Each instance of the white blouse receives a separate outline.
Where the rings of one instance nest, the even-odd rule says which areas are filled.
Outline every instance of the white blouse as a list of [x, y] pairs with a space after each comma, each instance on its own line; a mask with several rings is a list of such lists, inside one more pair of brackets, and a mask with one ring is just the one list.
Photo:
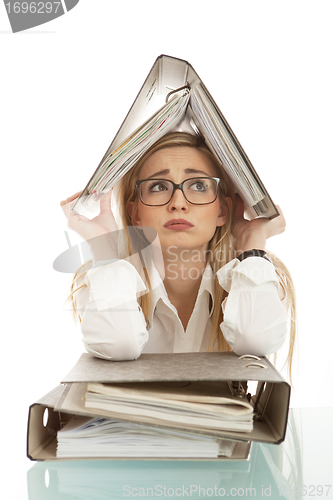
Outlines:
[[[148, 330], [143, 313], [137, 302], [137, 296], [146, 292], [146, 286], [135, 268], [127, 260], [115, 260], [106, 262], [100, 262], [90, 269], [85, 278], [86, 287], [77, 291], [77, 304], [81, 317], [81, 329], [86, 350], [96, 357], [115, 361], [136, 359], [143, 353], [166, 352], [204, 352], [208, 350], [211, 325], [211, 316], [214, 302], [213, 283], [213, 272], [209, 264], [205, 269], [193, 311], [185, 331], [176, 309], [170, 301], [158, 271], [154, 268], [150, 277], [152, 287]], [[224, 336], [230, 347], [237, 355], [252, 354], [263, 356], [277, 351], [283, 345], [287, 332], [287, 318], [281, 298], [281, 291], [274, 267], [269, 261], [259, 257], [251, 257], [240, 262], [237, 258], [231, 261], [217, 272], [218, 282], [229, 294], [222, 304], [224, 319], [220, 326]]]

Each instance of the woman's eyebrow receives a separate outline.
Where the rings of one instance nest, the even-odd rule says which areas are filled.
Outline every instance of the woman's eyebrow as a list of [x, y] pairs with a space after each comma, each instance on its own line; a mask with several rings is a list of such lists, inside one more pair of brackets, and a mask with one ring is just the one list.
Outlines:
[[[198, 169], [188, 168], [184, 170], [185, 175], [186, 174], [199, 174], [197, 173], [203, 174], [206, 176], [208, 175], [207, 172]], [[168, 169], [164, 169], [149, 176], [146, 178], [154, 178], [161, 175], [169, 174], [170, 172], [170, 170]]]
[[208, 175], [207, 172], [201, 170], [195, 169], [185, 169], [185, 173], [187, 174], [196, 173], [200, 173], [205, 175], [206, 176]]

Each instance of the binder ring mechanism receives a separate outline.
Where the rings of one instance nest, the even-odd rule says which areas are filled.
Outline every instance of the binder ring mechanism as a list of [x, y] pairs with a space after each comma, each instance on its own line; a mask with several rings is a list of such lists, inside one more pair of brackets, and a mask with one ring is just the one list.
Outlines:
[[[238, 396], [242, 397], [246, 397], [250, 402], [251, 394], [246, 394], [247, 388], [247, 382], [244, 387], [240, 381], [228, 381], [229, 388], [232, 394]], [[249, 359], [250, 361], [243, 367], [250, 368], [267, 368], [267, 366], [262, 363], [256, 362], [261, 360], [261, 358], [257, 356], [250, 354], [246, 354], [239, 356], [239, 359], [244, 360]]]
[[[254, 401], [254, 421], [263, 421], [264, 417], [269, 400], [273, 390], [273, 384], [268, 384], [265, 382], [258, 382], [257, 391], [253, 399], [250, 393], [247, 396], [249, 401]], [[239, 359], [245, 360], [247, 359], [252, 360], [246, 364], [245, 363], [245, 367], [250, 368], [267, 368], [267, 366], [262, 363], [258, 362], [262, 359], [257, 356], [249, 354], [245, 354], [239, 357]], [[259, 402], [264, 390], [268, 390], [268, 396], [261, 409], [259, 409]]]
[[[267, 368], [267, 366], [262, 363], [259, 363], [255, 361], [251, 361], [245, 365], [245, 367], [250, 368]], [[245, 354], [241, 356], [240, 355], [239, 359], [247, 359], [256, 360], [260, 361], [260, 358], [257, 356], [249, 354]]]
[[187, 92], [185, 93], [189, 93], [189, 92], [191, 88], [188, 82], [185, 83], [187, 84], [183, 86], [169, 92], [166, 96], [165, 102], [168, 103], [168, 101], [171, 95], [176, 93], [182, 90], [187, 89]]

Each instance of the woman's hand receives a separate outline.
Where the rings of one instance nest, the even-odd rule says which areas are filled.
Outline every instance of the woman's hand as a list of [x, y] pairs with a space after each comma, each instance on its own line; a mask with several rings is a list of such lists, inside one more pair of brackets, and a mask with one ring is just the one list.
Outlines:
[[72, 209], [77, 200], [77, 199], [81, 192], [79, 192], [60, 202], [60, 204], [68, 220], [68, 227], [75, 231], [86, 240], [90, 240], [99, 236], [107, 234], [118, 229], [115, 219], [111, 210], [111, 196], [112, 188], [100, 199], [100, 214], [92, 219], [90, 220], [84, 216], [72, 213]]
[[265, 250], [266, 242], [267, 239], [273, 236], [284, 232], [286, 224], [283, 214], [279, 206], [277, 206], [280, 215], [271, 220], [267, 218], [258, 218], [250, 221], [244, 218], [244, 203], [238, 194], [236, 197], [236, 204], [232, 227], [232, 233], [236, 240], [236, 249], [238, 254], [253, 249]]

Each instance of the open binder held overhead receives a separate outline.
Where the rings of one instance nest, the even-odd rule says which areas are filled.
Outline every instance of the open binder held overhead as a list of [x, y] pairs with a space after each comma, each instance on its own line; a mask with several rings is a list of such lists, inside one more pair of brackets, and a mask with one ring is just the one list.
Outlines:
[[87, 215], [98, 211], [100, 198], [115, 185], [123, 175], [131, 169], [145, 152], [159, 139], [169, 132], [179, 130], [195, 134], [200, 133], [205, 139], [207, 145], [223, 166], [235, 189], [242, 198], [247, 208], [247, 217], [252, 218], [259, 216], [274, 218], [279, 214], [266, 189], [235, 135], [207, 89], [191, 65], [186, 61], [161, 54], [156, 60], [129, 112], [93, 175], [73, 208], [74, 212]]

